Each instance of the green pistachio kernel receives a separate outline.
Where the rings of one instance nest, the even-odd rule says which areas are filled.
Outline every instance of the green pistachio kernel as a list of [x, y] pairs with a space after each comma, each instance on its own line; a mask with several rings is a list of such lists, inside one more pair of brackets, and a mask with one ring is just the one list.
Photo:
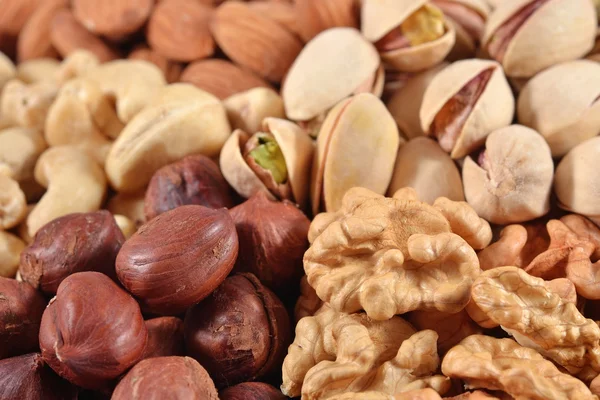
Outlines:
[[287, 179], [287, 170], [283, 153], [274, 138], [268, 135], [261, 134], [257, 134], [258, 142], [258, 146], [249, 153], [250, 157], [255, 160], [257, 164], [271, 173], [274, 179], [278, 184], [285, 183]]

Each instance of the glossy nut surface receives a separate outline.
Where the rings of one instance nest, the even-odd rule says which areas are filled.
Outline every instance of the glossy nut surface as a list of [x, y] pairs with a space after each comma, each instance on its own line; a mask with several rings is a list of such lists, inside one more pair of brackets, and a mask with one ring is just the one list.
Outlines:
[[144, 321], [148, 332], [148, 341], [142, 359], [157, 357], [176, 356], [180, 356], [184, 355], [183, 321], [176, 317], [159, 317]]

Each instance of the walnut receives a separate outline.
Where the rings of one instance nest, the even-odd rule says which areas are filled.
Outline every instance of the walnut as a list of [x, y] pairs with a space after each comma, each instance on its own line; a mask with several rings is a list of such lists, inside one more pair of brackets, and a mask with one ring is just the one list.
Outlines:
[[511, 339], [497, 339], [492, 337], [480, 335], [472, 335], [450, 350], [443, 359], [442, 366], [442, 373], [448, 377], [465, 380], [467, 388], [481, 388], [503, 391], [517, 399], [541, 400], [554, 399], [558, 400], [583, 399], [597, 399], [584, 384], [576, 378], [562, 372], [550, 361], [546, 360], [535, 350], [523, 347]]
[[488, 246], [492, 239], [492, 231], [488, 222], [482, 218], [480, 218], [472, 207], [468, 203], [460, 201], [453, 201], [444, 197], [440, 197], [434, 201], [433, 206], [439, 210], [448, 220], [451, 226], [452, 231], [462, 237], [469, 245], [475, 249], [482, 249]]
[[516, 267], [500, 267], [482, 273], [475, 281], [472, 288], [472, 298], [474, 302], [488, 318], [499, 325], [516, 339], [521, 345], [535, 349], [572, 373], [577, 373], [588, 365], [600, 373], [600, 329], [594, 321], [583, 316], [572, 302], [565, 301], [542, 279], [534, 277]]
[[308, 283], [306, 276], [303, 276], [300, 282], [300, 295], [296, 303], [295, 307], [294, 312], [296, 323], [301, 319], [307, 316], [313, 316], [316, 312], [323, 304], [321, 300], [318, 297], [315, 291]]
[[462, 206], [444, 205], [445, 212], [452, 216], [452, 224], [437, 208], [414, 199], [413, 194], [385, 198], [366, 189], [353, 188], [344, 197], [342, 207], [337, 213], [317, 216], [311, 226], [308, 237], [313, 243], [304, 256], [304, 266], [308, 281], [322, 300], [330, 304], [334, 309], [348, 313], [364, 310], [370, 318], [381, 320], [390, 319], [393, 315], [415, 310], [433, 310], [455, 313], [463, 309], [468, 302], [471, 284], [480, 272], [478, 259], [474, 251], [462, 237], [452, 232], [453, 227], [474, 242], [484, 242], [485, 238], [480, 237], [481, 221], [469, 231], [467, 224], [469, 212], [459, 211]]

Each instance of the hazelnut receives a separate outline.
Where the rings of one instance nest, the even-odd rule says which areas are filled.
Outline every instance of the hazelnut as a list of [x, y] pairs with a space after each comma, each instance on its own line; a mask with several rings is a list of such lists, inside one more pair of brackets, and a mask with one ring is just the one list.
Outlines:
[[183, 205], [200, 205], [215, 209], [225, 207], [230, 208], [235, 205], [234, 193], [221, 173], [217, 164], [209, 158], [203, 155], [190, 155], [181, 160], [163, 167], [156, 172], [151, 179], [145, 197], [145, 203], [144, 208], [146, 219], [149, 220], [164, 212]]
[[245, 382], [226, 389], [220, 393], [220, 400], [283, 400], [288, 399], [279, 390], [268, 384], [260, 382]]
[[238, 239], [234, 222], [226, 209], [215, 210], [197, 205], [185, 205], [161, 214], [144, 225], [124, 244], [116, 259], [117, 276], [126, 289], [138, 299], [143, 308], [149, 312], [162, 315], [177, 315], [206, 297], [224, 280], [233, 268], [238, 252]]
[[39, 339], [43, 360], [62, 377], [79, 386], [89, 389], [99, 389], [104, 388], [138, 361], [142, 356], [147, 340], [147, 332], [139, 306], [133, 298], [105, 275], [98, 272], [87, 271], [73, 274], [62, 281], [58, 288], [57, 295], [51, 300], [42, 317]]
[[46, 294], [55, 294], [60, 283], [68, 276], [76, 272], [89, 271], [101, 272], [116, 280], [115, 265], [115, 259], [125, 239], [114, 218], [110, 212], [104, 210], [94, 212], [69, 214], [53, 220], [42, 227], [36, 234], [33, 241], [21, 254], [20, 273], [23, 280]]
[[74, 400], [78, 398], [77, 393], [77, 389], [68, 382], [62, 379], [53, 372], [44, 362], [41, 355], [37, 352], [6, 359], [0, 361], [0, 398], [4, 400], [32, 400], [36, 399], [51, 400]]
[[202, 400], [218, 400], [218, 395], [213, 382], [205, 369], [192, 358], [171, 356], [173, 357], [157, 357], [144, 360], [140, 362], [127, 373], [117, 386], [112, 396], [111, 400], [160, 400], [164, 399], [181, 400], [193, 399]]
[[222, 387], [263, 377], [279, 369], [291, 337], [289, 317], [281, 301], [252, 274], [246, 273], [230, 277], [205, 300], [187, 311], [184, 322], [184, 332], [187, 352], [206, 368], [218, 387]]
[[240, 272], [250, 272], [257, 276], [263, 284], [280, 294], [292, 288], [297, 287], [303, 272], [302, 258], [308, 247], [308, 242], [307, 238], [310, 221], [295, 205], [288, 201], [278, 202], [269, 199], [264, 192], [257, 192], [254, 196], [229, 211], [235, 223], [240, 243], [239, 254], [233, 271]]
[[176, 356], [184, 356], [183, 322], [180, 318], [174, 317], [160, 317], [144, 321], [148, 332], [148, 341], [142, 357], [142, 359], [155, 357]]
[[47, 302], [39, 292], [34, 289], [28, 284], [12, 279], [0, 277], [0, 359], [22, 354], [34, 350], [38, 348], [38, 335], [40, 327], [40, 322]]

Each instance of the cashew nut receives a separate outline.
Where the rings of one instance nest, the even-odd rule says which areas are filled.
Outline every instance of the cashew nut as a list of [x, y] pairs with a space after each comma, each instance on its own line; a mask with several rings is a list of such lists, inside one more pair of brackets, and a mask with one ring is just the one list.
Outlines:
[[0, 277], [4, 277], [13, 278], [15, 275], [18, 269], [21, 251], [25, 248], [25, 243], [16, 236], [8, 232], [0, 231]]
[[0, 168], [4, 167], [8, 169], [9, 175], [15, 180], [19, 182], [33, 178], [33, 171], [37, 160], [40, 155], [46, 148], [46, 144], [41, 133], [37, 130], [32, 128], [23, 128], [18, 127], [0, 130]]
[[4, 230], [9, 229], [19, 224], [25, 216], [26, 212], [26, 199], [24, 194], [16, 181], [6, 175], [0, 174], [0, 230]]

